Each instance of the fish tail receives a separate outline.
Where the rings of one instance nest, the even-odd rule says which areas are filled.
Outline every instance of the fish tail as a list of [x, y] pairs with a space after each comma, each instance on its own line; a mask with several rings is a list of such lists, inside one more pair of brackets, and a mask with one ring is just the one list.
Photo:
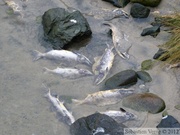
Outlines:
[[43, 67], [43, 71], [45, 74], [51, 72], [51, 70], [45, 67]]
[[34, 57], [33, 61], [36, 61], [43, 57], [43, 54], [40, 52], [36, 50], [34, 50], [33, 53], [34, 53]]
[[50, 94], [51, 96], [50, 88], [48, 88], [43, 82], [42, 85], [45, 89], [49, 90], [48, 91], [45, 95], [44, 93], [44, 97], [48, 98], [49, 96]]

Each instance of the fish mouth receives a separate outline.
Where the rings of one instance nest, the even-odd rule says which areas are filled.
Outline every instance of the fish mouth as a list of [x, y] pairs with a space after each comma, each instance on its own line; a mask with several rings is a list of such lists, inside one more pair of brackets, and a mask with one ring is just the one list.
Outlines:
[[129, 59], [130, 57], [130, 55], [126, 52], [122, 52], [124, 53], [120, 53], [120, 56], [124, 59]]
[[98, 74], [100, 75], [95, 76], [95, 79], [94, 84], [97, 85], [101, 83], [105, 78], [105, 74], [103, 73]]

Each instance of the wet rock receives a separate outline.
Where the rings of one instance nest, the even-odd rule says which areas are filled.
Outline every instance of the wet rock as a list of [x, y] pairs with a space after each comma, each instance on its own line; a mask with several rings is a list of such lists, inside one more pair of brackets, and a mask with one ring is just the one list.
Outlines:
[[[167, 52], [167, 51], [161, 48], [160, 47], [158, 51], [153, 57], [153, 59], [157, 59], [162, 55]], [[166, 58], [161, 61], [164, 61], [168, 58]]]
[[131, 0], [103, 0], [101, 1], [106, 1], [111, 3], [115, 6], [121, 8], [126, 6], [130, 1]]
[[106, 134], [115, 135], [124, 135], [123, 130], [127, 127], [122, 124], [118, 124], [115, 120], [108, 116], [103, 114], [97, 113], [94, 114], [90, 115], [86, 117], [83, 117], [75, 121], [70, 127], [70, 131], [71, 135], [102, 135]]
[[169, 115], [165, 116], [164, 116], [161, 121], [156, 127], [159, 128], [180, 128], [180, 124], [173, 116]]
[[156, 37], [160, 31], [160, 26], [154, 26], [152, 27], [143, 29], [143, 33], [142, 31], [141, 36], [152, 35], [150, 36]]
[[124, 70], [126, 71], [122, 71], [116, 74], [110, 78], [105, 82], [105, 84], [108, 88], [113, 89], [119, 87], [125, 87], [133, 85], [137, 82], [137, 75], [135, 71], [133, 70]]
[[139, 94], [134, 94], [129, 96], [125, 98], [124, 98], [122, 102], [123, 106], [133, 109], [137, 111], [148, 111], [150, 113], [154, 113], [152, 114], [158, 113], [164, 110], [165, 108], [165, 103], [161, 98], [154, 94], [150, 93], [137, 93]]
[[149, 16], [150, 10], [150, 9], [138, 3], [134, 3], [131, 8], [130, 13], [130, 15], [134, 18], [147, 18]]
[[49, 10], [45, 12], [42, 18], [42, 23], [45, 35], [45, 36], [53, 45], [53, 49], [60, 49], [64, 47], [66, 45], [80, 38], [80, 39], [84, 39], [86, 37], [90, 36], [92, 32], [87, 21], [80, 12], [81, 11], [75, 11], [71, 13], [62, 8], [52, 8], [54, 9], [49, 9]]
[[175, 104], [175, 108], [179, 110], [180, 110], [180, 104], [176, 105]]
[[131, 2], [135, 3], [139, 3], [145, 6], [155, 7], [158, 6], [161, 1], [162, 0], [131, 0]]
[[146, 60], [141, 63], [141, 70], [148, 70], [152, 69], [153, 66], [153, 62], [150, 58], [150, 60]]
[[151, 82], [152, 80], [152, 79], [148, 72], [144, 71], [138, 71], [136, 72], [138, 77], [138, 78], [145, 82]]

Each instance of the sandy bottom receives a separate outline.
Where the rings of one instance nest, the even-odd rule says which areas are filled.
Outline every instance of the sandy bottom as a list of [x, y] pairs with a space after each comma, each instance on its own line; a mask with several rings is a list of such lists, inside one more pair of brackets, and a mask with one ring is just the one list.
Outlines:
[[[0, 108], [0, 134], [5, 135], [69, 135], [69, 127], [58, 120], [55, 112], [50, 109], [51, 105], [43, 95], [48, 91], [41, 85], [44, 83], [51, 89], [52, 93], [81, 99], [85, 97], [88, 93], [92, 93], [101, 90], [103, 90], [104, 82], [97, 86], [93, 85], [94, 77], [88, 77], [72, 80], [64, 79], [58, 76], [43, 73], [43, 66], [52, 69], [60, 65], [52, 61], [46, 60], [33, 61], [32, 50], [38, 50], [45, 53], [46, 49], [42, 46], [45, 44], [49, 44], [43, 41], [43, 32], [41, 23], [39, 23], [38, 18], [46, 11], [51, 8], [58, 7], [66, 8], [67, 5], [81, 11], [87, 19], [93, 32], [92, 37], [88, 42], [82, 42], [82, 44], [86, 44], [86, 46], [76, 51], [85, 55], [93, 61], [94, 57], [102, 55], [106, 46], [106, 42], [112, 43], [111, 38], [107, 36], [108, 27], [102, 25], [103, 19], [99, 16], [90, 16], [86, 14], [93, 10], [100, 11], [104, 9], [113, 9], [115, 8], [108, 3], [97, 0], [93, 0], [86, 2], [82, 0], [66, 0], [66, 6], [62, 1], [54, 0], [35, 0], [37, 1], [30, 0], [26, 2], [16, 0], [15, 2], [19, 4], [22, 11], [23, 17], [8, 14], [8, 9], [7, 5], [1, 5], [0, 12], [0, 24], [1, 28], [0, 37]], [[107, 79], [118, 72], [128, 69], [140, 70], [140, 65], [143, 60], [151, 59], [158, 49], [157, 45], [164, 43], [171, 36], [162, 30], [156, 38], [150, 37], [152, 36], [141, 37], [140, 34], [144, 28], [150, 26], [150, 22], [153, 21], [153, 13], [146, 19], [123, 19], [119, 18], [112, 21], [117, 27], [125, 32], [129, 36], [127, 44], [133, 44], [129, 52], [131, 56], [129, 60], [122, 60], [120, 57], [116, 56], [113, 66], [107, 77]], [[175, 105], [180, 104], [179, 97], [179, 75], [180, 71], [166, 70], [157, 65], [152, 69], [147, 72], [152, 76], [153, 81], [147, 85], [152, 93], [159, 95], [165, 102], [168, 113], [172, 115], [180, 121], [179, 110], [174, 108]], [[103, 111], [113, 109], [117, 110], [122, 107], [121, 103], [115, 105], [100, 107], [85, 105], [76, 106], [76, 105], [70, 103], [66, 103], [67, 108], [72, 111], [75, 118], [77, 119], [81, 117], [89, 115], [97, 111]], [[134, 122], [132, 121], [125, 123], [128, 127], [150, 127], [154, 128], [160, 122], [162, 113], [156, 114], [149, 114], [145, 112], [138, 112], [125, 108], [125, 109], [134, 113], [139, 116], [139, 121]], [[161, 14], [171, 13], [179, 9], [180, 4], [179, 0], [163, 0], [161, 4], [158, 8], [151, 9], [151, 11], [159, 10]], [[91, 67], [76, 65], [90, 70], [91, 70]], [[129, 11], [131, 4], [129, 4], [124, 10]]]

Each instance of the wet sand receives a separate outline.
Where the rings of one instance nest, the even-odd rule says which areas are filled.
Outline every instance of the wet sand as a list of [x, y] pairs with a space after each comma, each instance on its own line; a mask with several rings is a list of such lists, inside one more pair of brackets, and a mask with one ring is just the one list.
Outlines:
[[[68, 96], [80, 99], [84, 98], [88, 93], [92, 93], [103, 89], [104, 82], [97, 86], [93, 85], [94, 77], [88, 77], [72, 80], [64, 79], [58, 76], [43, 73], [43, 67], [47, 67], [51, 69], [56, 68], [58, 64], [48, 60], [39, 60], [34, 63], [32, 52], [34, 49], [43, 52], [47, 51], [44, 46], [42, 25], [35, 20], [50, 8], [59, 7], [67, 8], [66, 6], [72, 7], [81, 11], [87, 19], [93, 32], [92, 37], [85, 47], [82, 48], [76, 51], [85, 55], [93, 61], [94, 57], [102, 55], [103, 52], [106, 47], [106, 42], [111, 43], [111, 38], [107, 36], [108, 27], [102, 25], [103, 19], [87, 15], [87, 13], [93, 10], [97, 10], [98, 11], [105, 8], [112, 9], [116, 8], [107, 3], [97, 0], [93, 0], [86, 2], [82, 0], [66, 0], [66, 5], [65, 6], [61, 0], [55, 0], [51, 1], [47, 0], [42, 1], [38, 0], [35, 1], [31, 0], [24, 2], [16, 0], [16, 2], [20, 5], [26, 4], [28, 6], [21, 10], [24, 15], [23, 18], [16, 16], [7, 14], [8, 7], [6, 5], [2, 5], [0, 9], [0, 24], [1, 28], [0, 37], [0, 88], [0, 134], [3, 135], [58, 135], [69, 135], [69, 127], [58, 120], [55, 112], [50, 109], [51, 105], [43, 95], [48, 91], [41, 85], [44, 83], [51, 89], [52, 93]], [[140, 34], [144, 28], [150, 26], [149, 22], [153, 21], [153, 16], [152, 14], [146, 19], [117, 19], [111, 20], [114, 24], [129, 35], [128, 39], [132, 46], [129, 52], [131, 56], [129, 61], [123, 60], [117, 56], [116, 56], [114, 64], [110, 72], [107, 77], [108, 78], [120, 71], [128, 69], [140, 70], [140, 65], [143, 60], [151, 59], [158, 49], [158, 45], [163, 43], [168, 40], [169, 34], [163, 31], [155, 38], [151, 37], [152, 36], [141, 37]], [[147, 85], [149, 86], [151, 92], [160, 96], [165, 102], [168, 113], [172, 115], [180, 122], [179, 110], [175, 109], [173, 105], [180, 104], [179, 95], [179, 75], [180, 71], [178, 69], [174, 72], [173, 70], [166, 71], [158, 65], [148, 72], [152, 77], [153, 81]], [[108, 109], [113, 109], [117, 110], [121, 107], [121, 103], [115, 105], [100, 107], [85, 105], [76, 106], [68, 102], [66, 105], [68, 109], [72, 111], [76, 119], [89, 115], [97, 111], [104, 111]], [[137, 122], [128, 122], [127, 126], [135, 127], [139, 126], [146, 127], [155, 127], [160, 122], [162, 113], [156, 114], [139, 113], [129, 109], [125, 109], [134, 113], [144, 118]], [[179, 9], [180, 4], [179, 0], [163, 0], [159, 7], [151, 10], [153, 11], [157, 10], [164, 14], [169, 13]], [[129, 12], [131, 4], [129, 4], [124, 10]], [[89, 67], [85, 67], [83, 68], [92, 69]], [[82, 65], [77, 66], [82, 67]]]

